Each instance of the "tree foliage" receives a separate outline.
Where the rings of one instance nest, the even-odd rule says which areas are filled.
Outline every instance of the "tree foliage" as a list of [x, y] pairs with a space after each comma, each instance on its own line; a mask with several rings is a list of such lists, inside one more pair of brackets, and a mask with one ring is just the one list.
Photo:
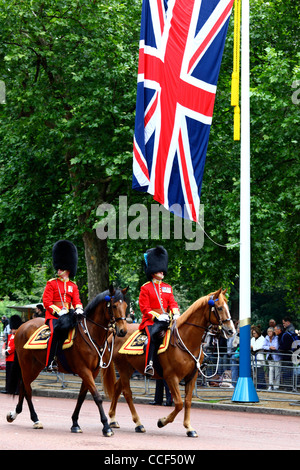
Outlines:
[[7, 104], [1, 108], [1, 200], [0, 215], [3, 231], [2, 261], [3, 279], [15, 278], [2, 286], [7, 291], [12, 293], [16, 285], [29, 284], [28, 268], [32, 263], [43, 260], [45, 256], [44, 245], [49, 253], [52, 243], [58, 238], [70, 237], [82, 246], [81, 236], [87, 238], [93, 227], [93, 215], [99, 203], [117, 194], [126, 184], [126, 171], [131, 154], [135, 96], [136, 64], [140, 12], [138, 3], [113, 1], [98, 2], [84, 1], [66, 1], [0, 2], [1, 40], [0, 48], [1, 74], [7, 89]]

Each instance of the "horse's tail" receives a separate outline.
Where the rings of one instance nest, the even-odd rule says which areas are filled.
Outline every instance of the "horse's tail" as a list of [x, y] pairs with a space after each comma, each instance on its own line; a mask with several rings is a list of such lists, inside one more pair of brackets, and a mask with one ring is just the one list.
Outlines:
[[112, 360], [107, 368], [102, 368], [101, 370], [101, 374], [103, 382], [104, 393], [111, 399], [112, 399], [114, 392], [114, 387], [116, 380], [116, 374], [114, 364]]
[[14, 357], [14, 361], [12, 366], [10, 375], [9, 380], [9, 387], [8, 393], [15, 395], [19, 393], [15, 391], [19, 389], [19, 387], [22, 377], [21, 368], [19, 362], [17, 352], [15, 351]]

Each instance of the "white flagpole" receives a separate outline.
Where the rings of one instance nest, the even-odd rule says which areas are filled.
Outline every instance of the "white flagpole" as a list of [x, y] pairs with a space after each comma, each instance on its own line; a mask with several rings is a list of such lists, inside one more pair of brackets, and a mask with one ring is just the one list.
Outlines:
[[241, 402], [255, 402], [259, 401], [251, 376], [250, 332], [251, 318], [251, 251], [250, 228], [250, 30], [249, 26], [250, 10], [249, 0], [242, 0], [241, 7], [241, 114], [241, 141], [240, 210], [240, 275], [239, 298], [240, 338], [240, 353], [239, 376], [238, 381], [233, 394], [232, 401]]

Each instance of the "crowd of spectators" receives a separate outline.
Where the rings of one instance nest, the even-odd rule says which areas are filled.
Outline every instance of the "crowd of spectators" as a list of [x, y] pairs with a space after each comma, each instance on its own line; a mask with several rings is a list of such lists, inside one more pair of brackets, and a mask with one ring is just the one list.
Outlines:
[[290, 390], [294, 385], [294, 377], [298, 375], [298, 361], [295, 361], [295, 357], [294, 352], [300, 347], [300, 337], [293, 324], [290, 317], [284, 317], [281, 324], [276, 324], [275, 319], [270, 319], [268, 328], [262, 332], [260, 326], [253, 326], [251, 329], [251, 351], [253, 355], [254, 368], [256, 372], [256, 381], [258, 389], [279, 390]]
[[[295, 352], [300, 346], [300, 331], [298, 337], [298, 332], [289, 317], [284, 317], [279, 325], [274, 319], [270, 319], [267, 328], [262, 329], [260, 325], [252, 325], [250, 342], [253, 377], [257, 389], [278, 390], [291, 390], [295, 385], [297, 376], [300, 375], [300, 360], [295, 362]], [[223, 375], [230, 371], [232, 387], [237, 383], [239, 371], [239, 322], [235, 322], [236, 334], [227, 340], [223, 338], [216, 339], [214, 335], [208, 336], [204, 349], [208, 365], [206, 375], [209, 376], [215, 373], [221, 383]]]

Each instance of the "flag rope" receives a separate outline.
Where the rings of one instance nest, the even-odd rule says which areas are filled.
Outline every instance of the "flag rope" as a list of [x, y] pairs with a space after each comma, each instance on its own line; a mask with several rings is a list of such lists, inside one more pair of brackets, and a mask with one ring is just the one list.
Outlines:
[[231, 248], [240, 245], [240, 242], [235, 243], [231, 244], [221, 244], [212, 239], [204, 229], [201, 224], [202, 223], [198, 222], [200, 226], [203, 231], [203, 232], [209, 240], [217, 246], [221, 247], [222, 248]]

